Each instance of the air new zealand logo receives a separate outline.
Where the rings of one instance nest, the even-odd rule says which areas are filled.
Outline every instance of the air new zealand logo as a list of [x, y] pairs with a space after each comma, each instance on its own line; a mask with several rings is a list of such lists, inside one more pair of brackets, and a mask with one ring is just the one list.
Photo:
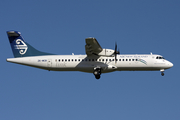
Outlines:
[[16, 41], [16, 45], [14, 45], [14, 48], [19, 50], [19, 53], [22, 55], [24, 55], [26, 52], [28, 48], [26, 44], [20, 39], [17, 39]]

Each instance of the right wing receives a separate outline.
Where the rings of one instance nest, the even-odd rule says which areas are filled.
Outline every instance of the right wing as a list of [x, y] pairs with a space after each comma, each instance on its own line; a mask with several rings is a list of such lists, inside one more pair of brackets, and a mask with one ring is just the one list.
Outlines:
[[86, 38], [86, 43], [85, 47], [86, 53], [88, 56], [95, 55], [97, 55], [103, 50], [96, 39], [94, 38]]

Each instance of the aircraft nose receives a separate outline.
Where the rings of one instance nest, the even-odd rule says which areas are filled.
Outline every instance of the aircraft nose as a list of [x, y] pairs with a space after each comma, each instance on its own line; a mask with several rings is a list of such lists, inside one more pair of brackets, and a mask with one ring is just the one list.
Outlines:
[[168, 64], [169, 68], [173, 67], [173, 63], [169, 62]]
[[170, 63], [170, 66], [173, 67], [173, 63]]

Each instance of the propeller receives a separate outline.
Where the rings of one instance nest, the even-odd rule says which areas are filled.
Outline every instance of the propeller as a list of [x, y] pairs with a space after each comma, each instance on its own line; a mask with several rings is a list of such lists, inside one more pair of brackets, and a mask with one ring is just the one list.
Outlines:
[[117, 52], [117, 43], [115, 43], [115, 48], [114, 52], [115, 58], [115, 64], [117, 61], [116, 60], [117, 58], [117, 54], [120, 54], [119, 50], [119, 48]]

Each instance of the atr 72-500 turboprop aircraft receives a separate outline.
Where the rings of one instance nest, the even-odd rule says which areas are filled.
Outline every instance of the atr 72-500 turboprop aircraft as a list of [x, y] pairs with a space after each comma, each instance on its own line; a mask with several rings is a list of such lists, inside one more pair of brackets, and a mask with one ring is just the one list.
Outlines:
[[78, 71], [92, 73], [94, 74], [96, 79], [100, 78], [101, 73], [106, 73], [116, 71], [160, 71], [162, 76], [164, 76], [164, 70], [172, 67], [173, 65], [172, 63], [164, 59], [161, 55], [149, 54], [137, 54], [123, 55], [119, 55], [120, 53], [117, 49], [117, 45], [115, 45], [115, 50], [109, 49], [103, 49], [99, 44], [95, 38], [87, 38], [86, 41], [85, 49], [86, 51], [86, 55], [58, 55], [42, 52], [37, 50], [30, 45], [26, 42], [24, 40], [22, 37], [20, 32], [16, 31], [7, 31], [7, 33], [12, 50], [15, 58], [8, 58], [7, 61], [10, 62], [28, 66], [34, 67], [51, 71]]

